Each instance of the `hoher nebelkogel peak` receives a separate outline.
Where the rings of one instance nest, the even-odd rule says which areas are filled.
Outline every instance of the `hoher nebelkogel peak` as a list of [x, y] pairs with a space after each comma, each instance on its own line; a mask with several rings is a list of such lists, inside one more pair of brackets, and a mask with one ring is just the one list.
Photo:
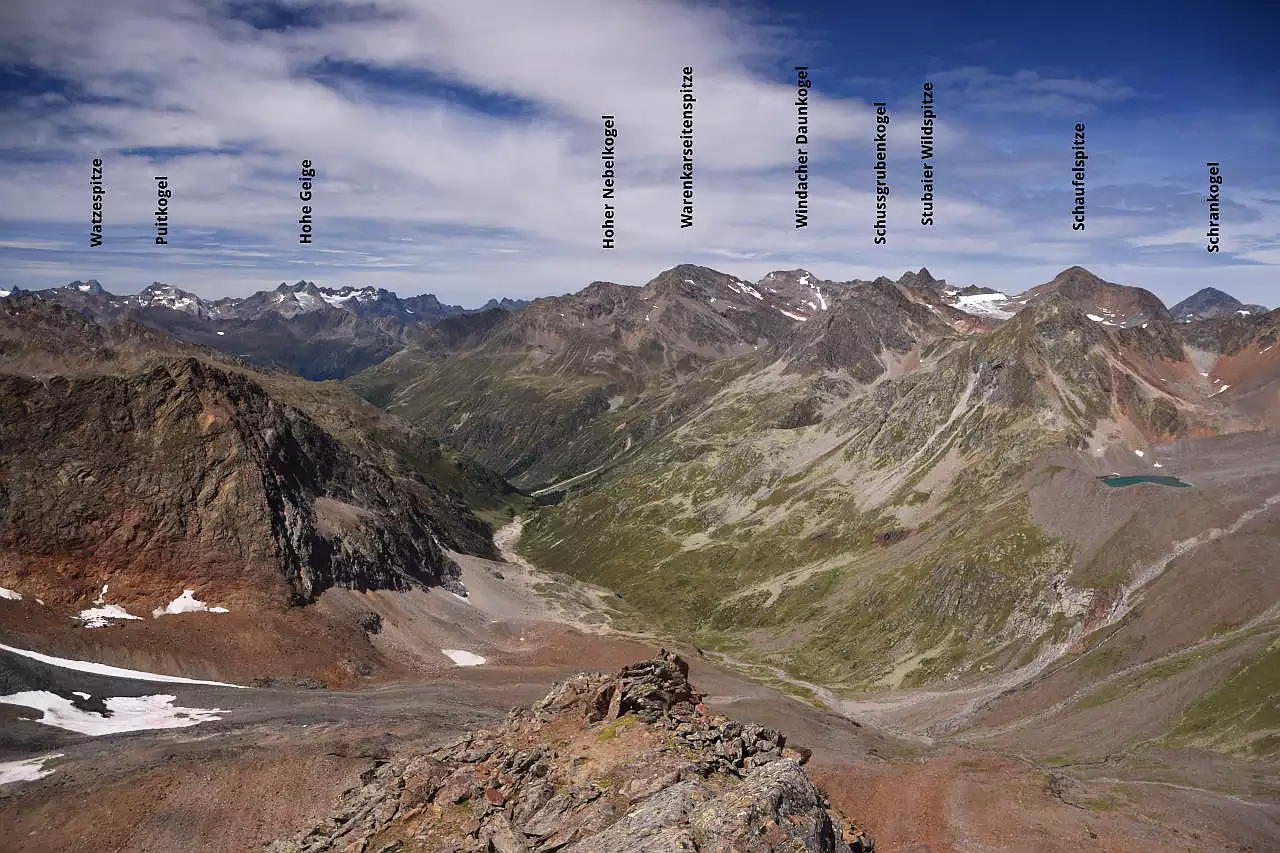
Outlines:
[[[164, 814], [181, 809], [213, 827], [194, 849], [285, 849], [640, 850], [660, 840], [723, 849], [869, 849], [867, 826], [885, 849], [947, 841], [1044, 838], [1046, 851], [1107, 843], [1119, 851], [1270, 844], [1274, 796], [1264, 781], [1274, 763], [1280, 545], [1280, 314], [1207, 288], [1170, 310], [1149, 290], [1106, 281], [1077, 266], [1016, 293], [940, 279], [927, 269], [871, 280], [833, 281], [801, 268], [750, 279], [682, 264], [639, 286], [598, 281], [567, 295], [467, 309], [372, 288], [285, 284], [244, 298], [211, 300], [160, 282], [121, 297], [90, 281], [0, 298], [0, 688], [18, 715], [5, 723], [0, 766], [24, 779], [0, 803], [4, 822], [66, 850], [90, 834], [41, 819], [47, 808], [104, 820], [159, 783], [170, 805], [120, 824], [168, 849], [186, 849]], [[633, 666], [651, 637], [684, 646], [707, 695], [698, 702], [676, 657]], [[100, 743], [117, 744], [128, 764], [108, 793], [96, 779]], [[178, 730], [117, 741], [100, 732], [153, 727], [160, 718]], [[247, 796], [284, 767], [290, 795]], [[254, 689], [148, 682], [143, 675], [254, 685]]]

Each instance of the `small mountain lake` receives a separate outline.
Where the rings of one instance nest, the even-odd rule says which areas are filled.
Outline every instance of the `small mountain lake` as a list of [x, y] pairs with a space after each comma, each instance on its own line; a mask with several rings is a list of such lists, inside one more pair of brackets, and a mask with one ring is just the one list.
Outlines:
[[1127, 476], [1105, 475], [1097, 478], [1106, 485], [1112, 487], [1125, 487], [1143, 483], [1150, 483], [1167, 486], [1185, 488], [1192, 485], [1182, 481], [1175, 477], [1155, 475], [1137, 475]]

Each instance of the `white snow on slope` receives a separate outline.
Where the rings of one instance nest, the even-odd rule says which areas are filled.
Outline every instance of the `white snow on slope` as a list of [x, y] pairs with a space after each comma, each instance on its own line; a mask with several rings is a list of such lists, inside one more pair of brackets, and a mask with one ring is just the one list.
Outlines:
[[0, 298], [5, 298], [11, 295], [11, 291], [4, 290], [0, 290]]
[[808, 285], [813, 291], [820, 303], [820, 310], [828, 310], [828, 303], [820, 287], [815, 284], [809, 283]]
[[222, 719], [218, 715], [229, 712], [222, 709], [205, 709], [176, 707], [172, 705], [176, 697], [171, 695], [156, 695], [140, 697], [115, 697], [104, 700], [109, 716], [77, 708], [70, 700], [49, 691], [25, 691], [0, 697], [0, 702], [40, 710], [44, 714], [35, 722], [92, 736], [98, 736], [131, 731], [190, 727], [204, 722]]
[[77, 617], [84, 622], [84, 628], [99, 628], [108, 626], [111, 620], [117, 619], [122, 620], [136, 620], [142, 618], [130, 614], [119, 605], [109, 604], [80, 611]]
[[1086, 316], [1091, 320], [1098, 322], [1104, 322], [1104, 318], [1100, 316], [1091, 313], [1087, 313]]
[[1008, 302], [1009, 297], [1001, 292], [987, 294], [973, 294], [960, 296], [954, 306], [960, 310], [974, 315], [990, 317], [996, 319], [1008, 319], [1014, 316], [1014, 312], [1010, 312], [998, 307], [996, 303]]
[[730, 280], [727, 286], [733, 291], [737, 293], [750, 295], [758, 300], [763, 301], [763, 296], [754, 288], [745, 282], [737, 280]]
[[458, 666], [472, 666], [481, 665], [486, 663], [486, 659], [481, 656], [465, 650], [447, 649], [441, 649], [442, 653], [449, 657]]
[[44, 769], [43, 765], [47, 762], [63, 756], [60, 752], [23, 760], [0, 763], [0, 785], [8, 784], [21, 781], [33, 781], [54, 773], [54, 769]]
[[17, 601], [22, 600], [22, 595], [15, 591], [0, 587], [0, 599], [5, 599]]
[[780, 313], [792, 319], [800, 321], [806, 321], [810, 318], [799, 314], [793, 313], [783, 308], [779, 308]]
[[210, 607], [204, 602], [200, 601], [194, 597], [194, 590], [184, 589], [183, 594], [163, 608], [158, 608], [153, 611], [153, 619], [165, 615], [171, 615], [196, 612], [227, 613], [228, 609], [224, 607]]
[[1134, 451], [1135, 455], [1136, 455], [1141, 458], [1145, 456], [1145, 455], [1144, 451], [1136, 449]]
[[207, 680], [202, 680], [157, 674], [117, 667], [99, 663], [60, 658], [36, 652], [24, 650], [0, 644], [0, 650], [26, 657], [48, 665], [110, 677], [147, 681], [204, 685], [247, 689], [239, 685]]

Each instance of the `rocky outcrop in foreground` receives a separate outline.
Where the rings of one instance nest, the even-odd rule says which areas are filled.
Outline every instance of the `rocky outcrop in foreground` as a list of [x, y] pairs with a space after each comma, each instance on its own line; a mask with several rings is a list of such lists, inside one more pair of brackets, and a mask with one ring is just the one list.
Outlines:
[[692, 853], [865, 853], [875, 848], [866, 832], [841, 818], [802, 769], [809, 751], [788, 747], [783, 733], [709, 714], [687, 679], [688, 667], [677, 655], [660, 650], [655, 658], [623, 668], [617, 675], [580, 674], [560, 683], [530, 709], [513, 709], [501, 729], [474, 731], [422, 756], [383, 762], [363, 775], [360, 785], [345, 792], [326, 821], [298, 839], [274, 842], [268, 853], [417, 853], [662, 853], [680, 851]]

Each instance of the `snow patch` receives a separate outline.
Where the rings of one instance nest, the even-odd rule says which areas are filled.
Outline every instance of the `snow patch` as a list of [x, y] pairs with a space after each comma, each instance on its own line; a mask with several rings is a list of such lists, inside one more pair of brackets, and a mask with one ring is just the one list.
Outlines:
[[248, 689], [237, 685], [221, 682], [195, 679], [157, 674], [117, 667], [99, 663], [60, 658], [36, 652], [24, 650], [0, 644], [0, 650], [15, 654], [50, 665], [103, 676], [145, 681], [192, 684]]
[[814, 284], [809, 284], [809, 286], [813, 291], [820, 303], [820, 310], [828, 310], [828, 303], [820, 287]]
[[141, 618], [130, 614], [122, 607], [118, 605], [110, 604], [83, 610], [78, 614], [77, 618], [84, 622], [84, 628], [99, 628], [108, 626], [111, 620], [137, 620]]
[[0, 587], [0, 599], [4, 599], [18, 601], [22, 600], [22, 595], [15, 591]]
[[782, 308], [779, 308], [780, 313], [792, 319], [800, 321], [807, 321], [808, 317], [794, 313]]
[[1222, 393], [1231, 387], [1233, 387], [1229, 384], [1224, 384], [1213, 393], [1208, 396], [1213, 397], [1218, 395]]
[[197, 612], [226, 613], [230, 611], [225, 607], [211, 607], [194, 597], [194, 589], [184, 589], [183, 593], [163, 608], [158, 608], [153, 611], [153, 619], [165, 615], [172, 615]]
[[4, 290], [0, 290], [0, 298], [5, 298], [11, 295], [11, 291]]
[[465, 650], [447, 649], [441, 649], [442, 653], [448, 657], [458, 666], [473, 666], [485, 664], [486, 660], [484, 657]]
[[225, 331], [218, 331], [215, 333], [219, 336], [225, 336]]
[[1090, 313], [1085, 315], [1090, 319], [1096, 322], [1104, 322], [1104, 318], [1100, 316]]
[[64, 756], [60, 753], [56, 753], [18, 761], [0, 763], [0, 786], [21, 781], [34, 781], [54, 773], [54, 769], [46, 769], [42, 766], [47, 762]]
[[1136, 456], [1140, 457], [1140, 458], [1145, 456], [1145, 455], [1144, 451], [1135, 449], [1134, 452]]
[[140, 697], [115, 697], [104, 700], [108, 715], [77, 708], [71, 700], [48, 691], [24, 691], [0, 697], [0, 702], [43, 711], [42, 716], [35, 722], [92, 736], [98, 736], [132, 731], [189, 727], [204, 722], [221, 719], [220, 714], [229, 713], [222, 709], [203, 709], [172, 706], [176, 696], [164, 694]]
[[737, 293], [749, 295], [759, 300], [763, 301], [764, 297], [754, 288], [750, 285], [744, 282], [736, 280], [731, 280], [726, 284], [731, 290]]

